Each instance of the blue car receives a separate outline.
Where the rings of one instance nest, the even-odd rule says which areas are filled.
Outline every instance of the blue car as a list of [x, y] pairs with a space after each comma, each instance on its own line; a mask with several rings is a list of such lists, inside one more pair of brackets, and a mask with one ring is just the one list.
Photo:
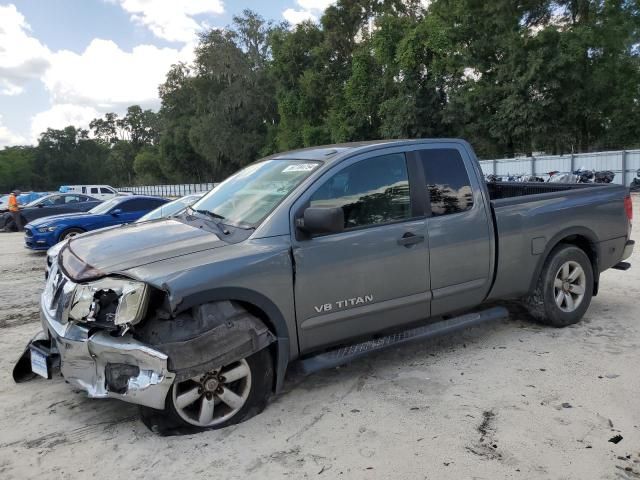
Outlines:
[[116, 225], [133, 222], [152, 210], [169, 201], [163, 198], [146, 196], [123, 196], [113, 198], [102, 203], [85, 213], [76, 213], [50, 216], [38, 219], [25, 226], [25, 246], [30, 249], [37, 250], [46, 250], [57, 243], [61, 241], [85, 232]]

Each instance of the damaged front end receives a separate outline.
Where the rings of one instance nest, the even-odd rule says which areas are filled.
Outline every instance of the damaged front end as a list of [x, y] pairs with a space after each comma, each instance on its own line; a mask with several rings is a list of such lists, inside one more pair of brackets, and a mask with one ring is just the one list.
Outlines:
[[36, 373], [46, 378], [51, 378], [51, 371], [59, 366], [63, 376], [71, 385], [84, 391], [92, 398], [116, 398], [133, 403], [159, 409], [164, 408], [166, 396], [176, 376], [168, 370], [168, 355], [135, 339], [129, 330], [144, 318], [152, 294], [151, 288], [144, 283], [122, 277], [106, 277], [83, 283], [76, 283], [67, 276], [61, 262], [56, 258], [50, 263], [45, 289], [42, 295], [40, 312], [43, 331], [32, 340], [14, 368], [14, 379], [18, 382], [32, 378]]
[[263, 323], [235, 302], [223, 301], [191, 307], [178, 313], [172, 304], [169, 288], [163, 285], [162, 289], [130, 276], [103, 273], [82, 262], [71, 250], [72, 241], [49, 260], [49, 269], [40, 309], [43, 332], [30, 343], [13, 371], [16, 382], [34, 377], [34, 372], [46, 378], [51, 378], [51, 370], [58, 368], [67, 382], [94, 398], [113, 398], [157, 409], [164, 409], [167, 395], [174, 382], [245, 358], [275, 342], [275, 337]]

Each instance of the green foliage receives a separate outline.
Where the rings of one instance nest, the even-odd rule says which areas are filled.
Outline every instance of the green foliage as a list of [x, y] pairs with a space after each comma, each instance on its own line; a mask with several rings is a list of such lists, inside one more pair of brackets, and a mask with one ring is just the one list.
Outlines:
[[159, 147], [155, 146], [144, 146], [137, 154], [134, 160], [133, 167], [137, 181], [142, 184], [162, 184], [167, 182], [168, 180], [163, 171], [160, 159]]
[[37, 147], [11, 147], [0, 152], [0, 185], [3, 190], [16, 186], [50, 188], [62, 183], [110, 182], [116, 184], [218, 180], [259, 157], [280, 151], [330, 143], [384, 138], [465, 137], [483, 157], [508, 156], [544, 151], [551, 154], [639, 146], [638, 129], [640, 122], [640, 6], [636, 0], [433, 0], [426, 11], [419, 0], [339, 0], [326, 10], [319, 23], [305, 22], [294, 27], [273, 24], [247, 10], [223, 30], [210, 30], [201, 36], [192, 65], [174, 64], [159, 89], [161, 104], [158, 114], [132, 105], [122, 118], [112, 112], [90, 123], [91, 133], [71, 127], [43, 132]]
[[33, 147], [8, 147], [0, 151], [0, 192], [8, 192], [16, 188], [24, 190], [28, 190], [31, 185], [36, 185], [41, 179], [36, 177], [34, 168], [35, 150]]

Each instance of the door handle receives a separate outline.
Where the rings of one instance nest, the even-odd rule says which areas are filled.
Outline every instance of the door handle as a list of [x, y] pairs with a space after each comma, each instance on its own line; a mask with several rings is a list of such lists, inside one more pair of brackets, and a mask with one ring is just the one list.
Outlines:
[[426, 238], [422, 235], [416, 235], [410, 232], [406, 232], [401, 238], [397, 240], [398, 245], [408, 247], [415, 244], [423, 242]]

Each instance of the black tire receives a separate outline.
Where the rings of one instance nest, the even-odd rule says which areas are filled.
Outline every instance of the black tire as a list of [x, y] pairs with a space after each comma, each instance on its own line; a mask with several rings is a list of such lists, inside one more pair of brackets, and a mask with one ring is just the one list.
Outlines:
[[59, 238], [59, 241], [62, 241], [74, 236], [84, 233], [85, 233], [85, 231], [79, 228], [70, 228], [64, 231], [63, 231]]
[[242, 407], [229, 418], [222, 422], [208, 427], [201, 427], [188, 422], [180, 414], [174, 402], [174, 391], [179, 387], [175, 382], [168, 393], [164, 410], [158, 410], [146, 407], [141, 407], [140, 412], [143, 423], [151, 430], [162, 435], [177, 435], [197, 433], [202, 431], [219, 429], [245, 421], [261, 413], [266, 406], [272, 391], [273, 380], [274, 376], [272, 359], [268, 348], [264, 348], [245, 359], [251, 372], [251, 379], [249, 393]]
[[[560, 244], [551, 251], [544, 265], [533, 293], [524, 299], [524, 305], [531, 316], [537, 321], [546, 325], [557, 327], [564, 327], [579, 322], [588, 308], [592, 299], [594, 284], [593, 268], [589, 258], [583, 250], [575, 246], [567, 244]], [[562, 274], [560, 270], [564, 265], [574, 266], [574, 273], [576, 272], [575, 265], [579, 265], [585, 275], [579, 279], [583, 280], [582, 285], [573, 285], [561, 279]], [[574, 296], [573, 290], [577, 287], [585, 289], [582, 297]], [[562, 293], [560, 305], [556, 299], [556, 292]], [[556, 278], [564, 286], [560, 287], [555, 284]], [[571, 296], [571, 306], [567, 300], [567, 296]]]

